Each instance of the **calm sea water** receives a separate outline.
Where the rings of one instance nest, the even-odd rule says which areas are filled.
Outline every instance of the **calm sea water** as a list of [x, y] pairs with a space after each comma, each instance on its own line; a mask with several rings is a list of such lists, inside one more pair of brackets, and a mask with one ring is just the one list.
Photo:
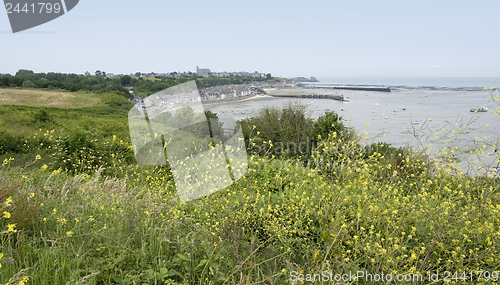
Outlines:
[[500, 86], [500, 78], [483, 78], [479, 77], [475, 78], [448, 78], [444, 77], [436, 78], [416, 77], [412, 78], [408, 77], [363, 77], [365, 78], [357, 77], [330, 77], [326, 78], [318, 78], [319, 83], [330, 84], [357, 85], [371, 85], [396, 86], [402, 86], [418, 88], [419, 87], [453, 88], [477, 88], [481, 89], [484, 87], [493, 87], [498, 89]]
[[[470, 113], [470, 109], [485, 106], [491, 111], [499, 105], [488, 97], [491, 93], [481, 88], [500, 86], [500, 80], [492, 78], [470, 78], [466, 79], [456, 78], [437, 79], [431, 78], [362, 78], [338, 79], [331, 78], [327, 80], [323, 79], [321, 83], [360, 85], [380, 85], [391, 86], [392, 92], [376, 92], [323, 89], [311, 89], [279, 90], [269, 91], [270, 94], [284, 94], [288, 93], [301, 94], [307, 93], [320, 94], [342, 94], [350, 99], [348, 103], [325, 99], [295, 99], [306, 106], [312, 118], [317, 118], [327, 110], [333, 110], [342, 116], [345, 124], [355, 130], [365, 143], [386, 142], [396, 146], [430, 146], [434, 149], [447, 144], [457, 146], [464, 151], [481, 147], [484, 142], [478, 143], [476, 138], [481, 138], [485, 141], [494, 141], [500, 135], [500, 118], [491, 112], [481, 113]], [[217, 113], [222, 119], [239, 120], [255, 115], [264, 107], [281, 107], [290, 102], [290, 99], [270, 97], [233, 102], [219, 103], [205, 106], [205, 108]], [[461, 135], [443, 136], [441, 128], [450, 131], [455, 128]], [[438, 138], [433, 137], [438, 131]]]

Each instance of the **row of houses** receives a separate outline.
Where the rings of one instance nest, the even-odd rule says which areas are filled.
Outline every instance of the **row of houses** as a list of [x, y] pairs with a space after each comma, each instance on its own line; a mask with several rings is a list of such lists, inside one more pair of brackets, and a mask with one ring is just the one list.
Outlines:
[[[149, 101], [153, 100], [157, 105], [172, 105], [172, 107], [179, 103], [196, 102], [200, 99], [204, 102], [228, 99], [255, 95], [261, 93], [266, 89], [277, 88], [287, 88], [294, 87], [288, 82], [276, 82], [272, 83], [264, 82], [256, 82], [249, 84], [237, 84], [225, 85], [203, 88], [197, 92], [199, 93], [179, 94], [164, 96], [157, 94], [152, 95]], [[137, 95], [131, 102], [137, 104], [142, 102], [143, 98]]]
[[196, 73], [200, 76], [206, 77], [211, 76], [217, 77], [236, 76], [252, 76], [255, 78], [265, 78], [267, 74], [263, 73], [259, 73], [258, 71], [253, 72], [255, 73], [241, 71], [239, 72], [229, 72], [225, 71], [221, 72], [213, 72], [208, 68], [199, 68], [197, 65], [196, 69]]
[[263, 92], [264, 89], [292, 87], [287, 84], [288, 83], [282, 82], [269, 83], [265, 82], [254, 82], [249, 84], [236, 84], [216, 86], [212, 87], [204, 88], [199, 91], [202, 101], [208, 101], [228, 99], [232, 98], [249, 96], [258, 94]]

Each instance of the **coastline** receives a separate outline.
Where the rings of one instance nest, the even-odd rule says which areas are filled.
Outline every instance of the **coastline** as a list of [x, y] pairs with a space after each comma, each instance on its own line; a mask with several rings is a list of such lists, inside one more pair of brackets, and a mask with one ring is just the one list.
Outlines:
[[201, 103], [204, 105], [212, 105], [224, 103], [229, 103], [240, 102], [258, 99], [269, 98], [273, 98], [272, 96], [259, 94], [253, 94], [255, 95], [251, 95], [240, 97], [233, 97], [225, 99], [218, 100], [204, 101]]

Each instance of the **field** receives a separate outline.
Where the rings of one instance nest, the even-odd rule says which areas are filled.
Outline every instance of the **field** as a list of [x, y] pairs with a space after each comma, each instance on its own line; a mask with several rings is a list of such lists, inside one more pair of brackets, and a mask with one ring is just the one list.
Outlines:
[[70, 108], [79, 108], [97, 106], [101, 101], [97, 95], [95, 94], [80, 92], [74, 93], [66, 91], [54, 91], [35, 89], [7, 88], [0, 89], [0, 105], [17, 105], [41, 107], [42, 106], [47, 107]]
[[[69, 99], [57, 99], [43, 92], [48, 99], [38, 99], [41, 105], [0, 105], [0, 243], [0, 284], [254, 284], [372, 284], [366, 279], [337, 281], [336, 276], [363, 273], [392, 275], [394, 284], [430, 284], [430, 274], [447, 271], [458, 274], [448, 276], [457, 284], [498, 284], [500, 265], [500, 184], [495, 172], [471, 177], [459, 172], [449, 163], [428, 158], [422, 151], [380, 144], [365, 147], [359, 144], [358, 135], [343, 127], [341, 118], [332, 111], [315, 120], [306, 118], [303, 107], [292, 104], [281, 109], [267, 109], [242, 123], [248, 155], [248, 171], [240, 180], [216, 193], [190, 202], [180, 203], [170, 167], [139, 165], [134, 157], [128, 131], [128, 114], [131, 104], [118, 94], [97, 94], [93, 106], [68, 106]], [[417, 278], [410, 282], [395, 281], [399, 276]], [[315, 147], [303, 152], [302, 143], [314, 143]], [[47, 106], [48, 102], [63, 102], [59, 107]], [[442, 277], [436, 284], [445, 284]]]

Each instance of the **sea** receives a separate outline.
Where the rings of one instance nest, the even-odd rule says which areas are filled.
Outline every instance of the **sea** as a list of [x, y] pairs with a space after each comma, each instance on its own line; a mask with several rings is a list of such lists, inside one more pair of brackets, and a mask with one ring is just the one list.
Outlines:
[[[350, 100], [345, 102], [328, 99], [296, 99], [259, 96], [231, 102], [220, 102], [205, 105], [205, 109], [217, 113], [221, 119], [229, 125], [236, 121], [256, 115], [263, 107], [281, 107], [289, 103], [297, 102], [306, 106], [310, 117], [317, 118], [327, 110], [332, 110], [341, 115], [345, 125], [355, 131], [363, 144], [387, 143], [397, 147], [405, 147], [425, 149], [435, 156], [439, 156], [439, 151], [446, 147], [445, 151], [450, 152], [449, 148], [455, 148], [455, 161], [461, 164], [461, 168], [465, 171], [464, 165], [473, 164], [481, 168], [481, 160], [487, 165], [493, 165], [496, 161], [492, 155], [500, 134], [500, 118], [493, 111], [500, 106], [500, 101], [495, 101], [491, 98], [500, 94], [494, 91], [500, 89], [500, 78], [385, 78], [381, 77], [339, 78], [330, 78], [318, 78], [319, 82], [306, 83], [307, 89], [295, 89], [267, 90], [269, 94], [330, 94], [343, 95]], [[390, 87], [390, 92], [341, 90], [320, 88], [326, 86], [379, 86]], [[469, 112], [480, 107], [486, 107], [488, 112]], [[485, 153], [479, 158], [476, 151], [485, 147]]]

